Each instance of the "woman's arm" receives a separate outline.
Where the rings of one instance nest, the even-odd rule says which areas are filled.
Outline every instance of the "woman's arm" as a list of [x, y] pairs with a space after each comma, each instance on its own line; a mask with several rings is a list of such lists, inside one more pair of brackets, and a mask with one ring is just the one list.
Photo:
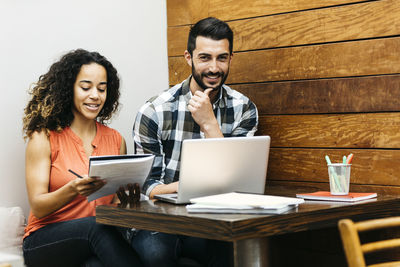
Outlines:
[[127, 154], [127, 150], [126, 143], [123, 137], [120, 138], [122, 138], [121, 143], [120, 151], [120, 155], [124, 155]]
[[61, 208], [75, 198], [78, 194], [85, 195], [85, 196], [99, 189], [104, 183], [100, 180], [88, 177], [78, 178], [69, 182], [62, 187], [55, 191], [49, 193], [49, 179], [51, 164], [51, 153], [50, 142], [45, 132], [41, 131], [40, 133], [34, 132], [27, 145], [26, 152], [26, 182], [28, 197], [33, 215], [39, 218], [44, 217]]

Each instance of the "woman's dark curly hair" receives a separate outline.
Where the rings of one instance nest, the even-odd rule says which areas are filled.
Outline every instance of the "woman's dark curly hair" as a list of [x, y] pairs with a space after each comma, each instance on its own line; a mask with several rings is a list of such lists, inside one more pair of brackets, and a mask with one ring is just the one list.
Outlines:
[[96, 63], [104, 67], [107, 73], [107, 95], [105, 103], [97, 118], [99, 122], [104, 123], [111, 118], [112, 114], [118, 109], [119, 104], [118, 100], [120, 95], [119, 89], [120, 81], [116, 70], [108, 60], [97, 52], [91, 52], [81, 49], [77, 49], [66, 54], [57, 62], [52, 65], [47, 73], [40, 76], [38, 81], [29, 92], [33, 96], [24, 110], [23, 127], [23, 131], [29, 139], [35, 131], [39, 132], [43, 130], [50, 131], [60, 131], [71, 124], [74, 118], [72, 111], [73, 103], [73, 89], [76, 78], [82, 66], [87, 64]]

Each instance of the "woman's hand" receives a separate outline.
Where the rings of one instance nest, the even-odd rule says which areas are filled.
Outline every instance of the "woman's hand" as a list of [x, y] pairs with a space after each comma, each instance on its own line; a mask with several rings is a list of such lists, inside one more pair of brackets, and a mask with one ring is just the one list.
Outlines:
[[84, 175], [83, 178], [76, 178], [75, 180], [71, 181], [71, 185], [73, 188], [78, 194], [86, 197], [95, 192], [105, 185], [106, 184], [105, 180], [103, 180], [97, 177], [89, 177], [86, 175]]

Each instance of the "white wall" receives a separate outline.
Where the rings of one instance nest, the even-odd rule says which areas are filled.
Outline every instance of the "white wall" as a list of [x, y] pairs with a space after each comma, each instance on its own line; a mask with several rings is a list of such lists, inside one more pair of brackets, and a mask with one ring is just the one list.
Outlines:
[[68, 51], [79, 48], [100, 52], [110, 60], [118, 70], [122, 81], [121, 88], [121, 110], [110, 126], [120, 131], [126, 140], [129, 152], [133, 152], [131, 134], [132, 124], [138, 109], [147, 99], [168, 87], [167, 45], [166, 36], [166, 0], [137, 1], [127, 0], [66, 0], [62, 1], [46, 0], [0, 0], [0, 70], [1, 106], [0, 167], [0, 206], [21, 205], [27, 215], [29, 209], [26, 193], [24, 175], [24, 155], [25, 145], [22, 132], [22, 121], [23, 111], [28, 99], [27, 91], [31, 83], [37, 81], [38, 77], [46, 72], [51, 64], [58, 60], [61, 55]]

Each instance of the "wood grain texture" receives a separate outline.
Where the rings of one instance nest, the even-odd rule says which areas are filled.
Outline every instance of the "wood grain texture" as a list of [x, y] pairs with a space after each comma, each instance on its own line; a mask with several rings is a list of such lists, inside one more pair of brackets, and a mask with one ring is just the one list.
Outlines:
[[400, 156], [400, 150], [353, 149], [349, 150], [341, 149], [316, 149], [294, 148], [271, 148], [268, 166], [267, 177], [268, 181], [273, 180], [307, 182], [317, 182], [326, 183], [329, 181], [325, 155], [329, 155], [332, 162], [341, 162], [344, 155], [354, 154], [351, 170], [351, 185], [400, 186]]
[[365, 112], [400, 111], [400, 75], [388, 75], [382, 76], [332, 79], [299, 81], [232, 85], [231, 87], [241, 92], [251, 99], [256, 105], [260, 115], [271, 114], [301, 114], [324, 113]]
[[213, 16], [223, 20], [229, 20], [282, 13], [332, 6], [351, 3], [364, 2], [359, 0], [327, 0], [323, 1], [313, 0], [294, 0], [290, 1], [272, 0], [253, 0], [250, 5], [249, 0], [198, 0], [194, 1], [190, 0], [167, 0], [167, 18], [168, 26], [172, 26], [193, 24], [202, 18], [209, 16]]
[[198, 0], [194, 1], [190, 0], [167, 0], [167, 25], [170, 26], [179, 25], [192, 24], [203, 18], [208, 17], [209, 9], [209, 0]]
[[188, 77], [191, 73], [191, 69], [188, 65], [183, 55], [182, 56], [176, 57], [170, 57], [168, 58], [169, 78], [169, 83], [171, 86], [177, 84], [181, 82]]
[[[259, 135], [266, 134], [272, 137], [266, 189], [267, 194], [294, 196], [299, 193], [329, 190], [328, 173], [324, 156], [329, 155], [333, 161], [340, 162], [343, 155], [355, 154], [352, 166], [350, 192], [377, 192], [380, 197], [388, 195], [399, 196], [400, 192], [400, 83], [400, 19], [400, 1], [392, 0], [367, 1], [337, 0], [318, 1], [314, 0], [212, 0], [186, 1], [168, 0], [168, 45], [170, 86], [180, 82], [189, 76], [191, 71], [181, 55], [186, 48], [189, 26], [204, 16], [215, 16], [229, 23], [235, 34], [234, 48], [235, 52], [227, 84], [246, 95], [256, 103], [260, 116]], [[331, 227], [337, 229], [337, 221], [342, 218], [357, 220], [399, 215], [400, 204], [393, 202], [383, 203], [372, 201], [371, 206], [358, 207], [351, 205], [337, 206], [314, 202], [282, 216], [247, 217], [239, 219], [234, 216], [188, 215], [179, 207], [156, 204], [152, 207], [162, 214], [148, 214], [144, 207], [139, 213], [129, 214], [119, 211], [104, 220], [111, 224], [124, 222], [126, 226], [231, 241], [255, 237], [268, 236], [277, 240], [285, 234], [295, 235], [300, 231], [307, 233], [297, 239], [298, 247], [291, 249], [298, 254], [289, 253], [294, 260], [282, 261], [280, 255], [288, 255], [287, 243], [279, 249], [277, 266], [319, 266], [312, 263], [324, 261], [324, 266], [343, 266], [332, 259], [337, 259], [337, 252], [328, 251], [326, 256], [317, 253], [339, 238], [338, 234], [321, 237], [321, 233], [310, 233], [316, 229]], [[316, 242], [313, 238], [326, 243]]]
[[179, 27], [168, 27], [167, 30], [168, 52], [168, 57], [175, 56], [179, 56], [183, 55], [187, 47], [187, 42], [190, 29], [190, 26], [183, 26]]
[[271, 135], [271, 145], [275, 147], [330, 147], [353, 148], [400, 148], [400, 113], [362, 113], [358, 114], [322, 115], [281, 115], [261, 116], [259, 119], [258, 135]]
[[[304, 182], [280, 180], [269, 180], [268, 178], [265, 193], [272, 195], [279, 195], [279, 192], [285, 191], [290, 192], [294, 195], [298, 193], [309, 193], [317, 191], [328, 191], [330, 190], [328, 182]], [[398, 186], [372, 185], [362, 184], [350, 184], [350, 192], [374, 192], [380, 195], [385, 195], [400, 196], [400, 187]]]
[[[400, 37], [392, 37], [394, 38], [378, 39], [341, 43], [285, 48], [237, 53], [233, 57], [230, 74], [227, 80], [227, 84], [234, 83], [241, 83], [290, 80], [324, 78], [356, 76], [387, 74], [400, 73], [400, 58], [397, 53], [400, 51]], [[191, 71], [183, 57], [169, 57], [169, 80], [170, 84], [176, 84], [187, 78]]]
[[351, 0], [326, 0], [322, 1], [314, 0], [294, 0], [290, 1], [274, 0], [252, 0], [250, 5], [249, 0], [212, 0], [210, 3], [209, 10], [210, 16], [214, 16], [224, 20], [230, 20], [267, 15], [311, 9], [331, 6], [352, 3], [361, 2], [363, 1]]
[[[400, 13], [400, 2], [396, 0], [389, 0], [385, 1], [378, 1], [320, 9], [271, 16], [251, 18], [247, 19], [228, 22], [234, 33], [234, 51], [241, 51], [279, 47], [332, 42], [350, 40], [391, 36], [400, 34], [400, 20], [397, 19]], [[181, 56], [186, 48], [189, 26], [182, 26], [180, 27], [168, 27], [168, 56]]]
[[140, 207], [132, 208], [121, 208], [109, 206], [97, 206], [96, 211], [96, 221], [100, 223], [168, 233], [186, 235], [228, 241], [234, 241], [251, 238], [257, 238], [335, 226], [338, 220], [346, 217], [355, 220], [393, 216], [395, 214], [399, 214], [400, 206], [400, 199], [388, 196], [379, 196], [377, 201], [353, 204], [332, 202], [328, 203], [302, 203], [298, 208], [276, 216], [270, 215], [228, 214], [187, 214], [185, 206], [149, 201], [141, 203]]

